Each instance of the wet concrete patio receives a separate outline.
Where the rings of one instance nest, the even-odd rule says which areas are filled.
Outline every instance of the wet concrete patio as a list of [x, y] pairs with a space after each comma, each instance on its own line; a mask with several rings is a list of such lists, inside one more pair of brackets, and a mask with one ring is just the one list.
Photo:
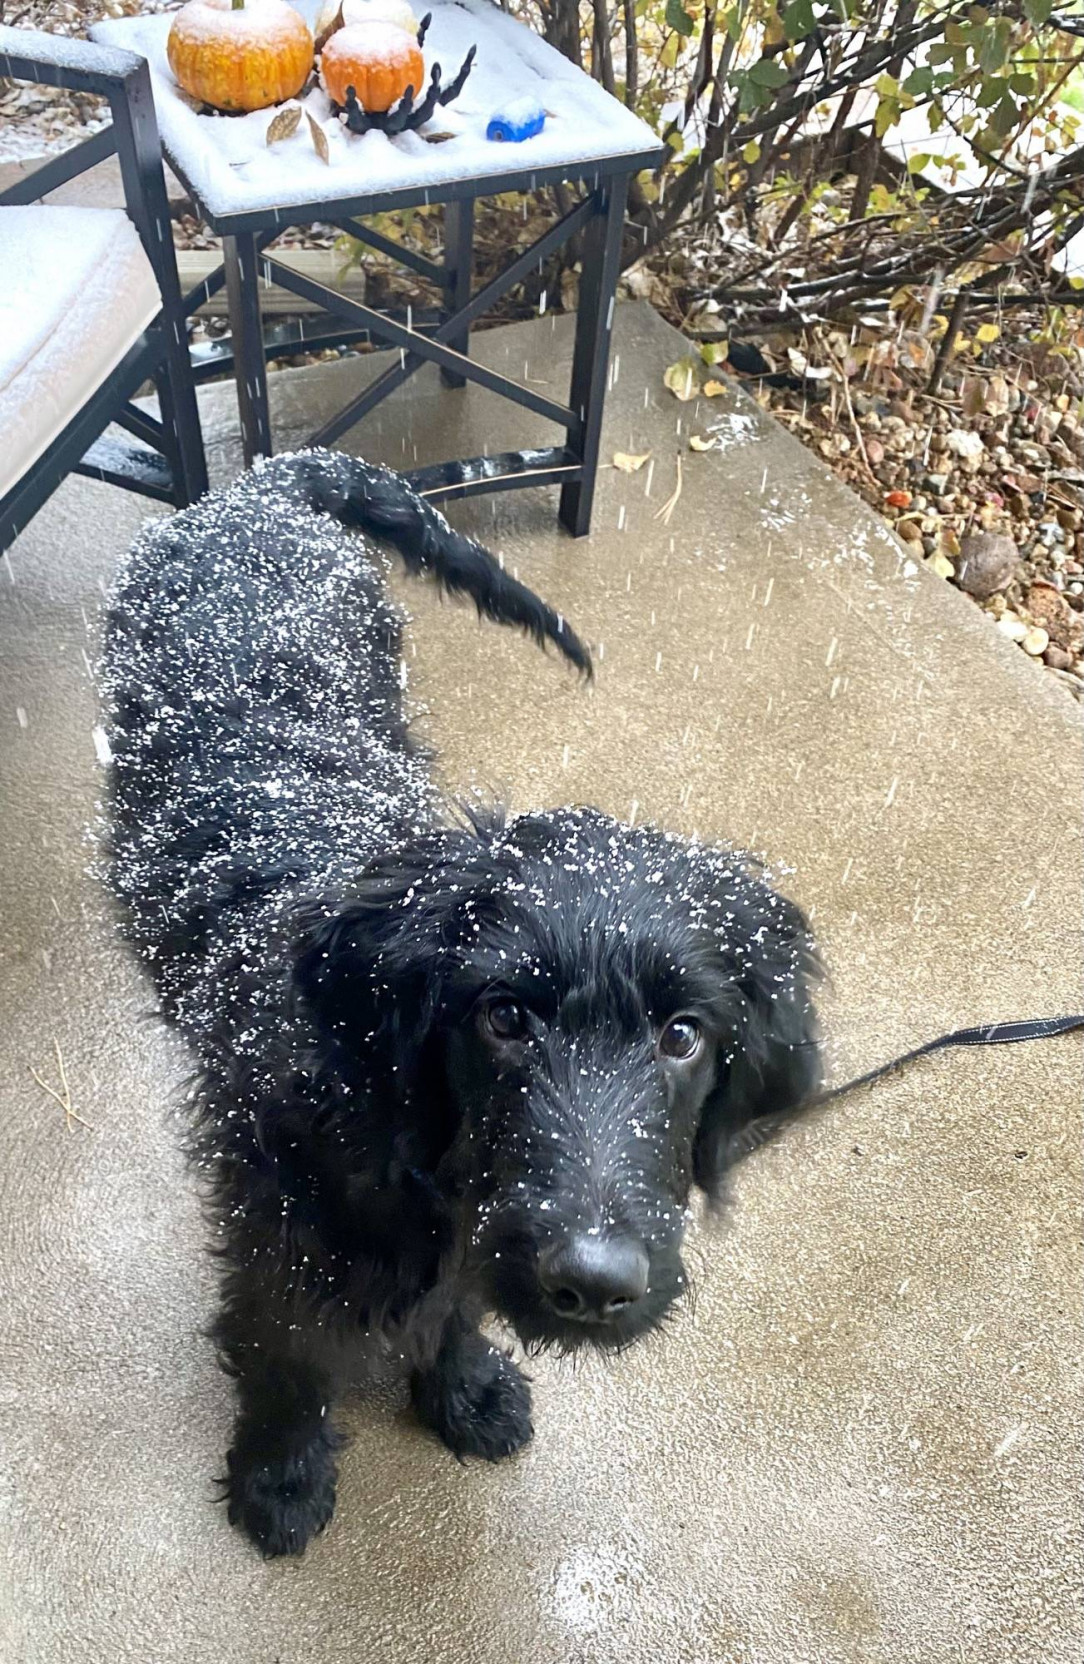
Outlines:
[[[0, 1657], [25, 1664], [78, 1660], [240, 1664], [937, 1664], [1076, 1664], [1081, 1652], [1080, 1041], [943, 1055], [845, 1100], [747, 1162], [725, 1221], [692, 1232], [696, 1298], [667, 1336], [611, 1363], [534, 1364], [537, 1439], [512, 1465], [461, 1467], [413, 1423], [394, 1384], [356, 1398], [334, 1524], [301, 1563], [262, 1563], [230, 1530], [213, 1500], [228, 1430], [230, 1393], [201, 1334], [213, 1298], [196, 1197], [177, 1150], [175, 1098], [187, 1064], [180, 1046], [147, 1017], [150, 993], [118, 942], [86, 863], [99, 776], [89, 667], [102, 588], [141, 519], [141, 506], [101, 486], [73, 480], [39, 516], [0, 575], [0, 1233], [5, 1341], [0, 1372]], [[550, 493], [498, 497], [453, 509], [596, 643], [599, 677], [586, 691], [552, 658], [409, 585], [411, 689], [449, 786], [487, 785], [520, 807], [574, 800], [753, 847], [793, 869], [786, 883], [812, 913], [834, 980], [824, 1002], [833, 1074], [840, 1079], [951, 1026], [1080, 1008], [1080, 718], [1071, 700], [965, 599], [911, 561], [867, 509], [742, 395], [680, 406], [661, 384], [682, 343], [645, 307], [620, 312], [604, 451], [652, 452], [653, 473], [602, 473], [593, 537], [577, 544], [558, 532]], [[450, 393], [427, 371], [360, 433], [369, 456], [424, 461], [541, 439], [533, 419], [474, 390]], [[356, 360], [273, 378], [281, 440], [300, 438], [372, 372]], [[503, 371], [561, 387], [571, 339], [563, 318], [485, 334], [476, 349]], [[203, 395], [218, 476], [235, 467], [232, 390]], [[71, 1126], [30, 1072], [59, 1087], [58, 1047], [81, 1122]], [[660, 515], [682, 454], [683, 487], [668, 524]], [[688, 432], [715, 433], [718, 449], [690, 454]]]

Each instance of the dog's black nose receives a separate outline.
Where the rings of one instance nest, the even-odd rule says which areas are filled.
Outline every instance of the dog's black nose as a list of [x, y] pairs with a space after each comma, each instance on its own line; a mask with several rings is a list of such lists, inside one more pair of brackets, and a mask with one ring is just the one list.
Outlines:
[[554, 1310], [564, 1318], [576, 1321], [612, 1320], [647, 1293], [649, 1261], [645, 1248], [628, 1238], [610, 1238], [582, 1234], [546, 1249], [539, 1258], [539, 1280]]

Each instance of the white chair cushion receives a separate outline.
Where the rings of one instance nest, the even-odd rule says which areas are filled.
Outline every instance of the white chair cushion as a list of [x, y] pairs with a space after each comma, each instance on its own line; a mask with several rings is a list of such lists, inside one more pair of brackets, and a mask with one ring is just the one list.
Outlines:
[[121, 210], [36, 205], [0, 208], [0, 496], [20, 479], [114, 368], [160, 310], [162, 301], [154, 274], [133, 224]]

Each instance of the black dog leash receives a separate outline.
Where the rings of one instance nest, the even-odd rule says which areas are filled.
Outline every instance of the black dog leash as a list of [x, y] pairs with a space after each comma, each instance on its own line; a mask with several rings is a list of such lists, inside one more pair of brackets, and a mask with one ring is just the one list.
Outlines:
[[784, 1110], [766, 1114], [733, 1135], [730, 1146], [731, 1159], [738, 1160], [771, 1141], [786, 1127], [808, 1111], [821, 1107], [861, 1087], [879, 1080], [919, 1058], [949, 1047], [1003, 1045], [1050, 1037], [1084, 1028], [1084, 1013], [1012, 1022], [995, 1023], [953, 1031], [935, 1038], [867, 1071], [861, 1075], [834, 1087], [815, 1093]]
[[1017, 1044], [1025, 1041], [1051, 1037], [1084, 1028], [1084, 1013], [991, 1024], [957, 1030], [941, 1035], [882, 1064], [849, 1081], [814, 1095], [799, 1106], [803, 1110], [831, 1101], [860, 1087], [871, 1083], [897, 1070], [919, 1058], [949, 1047]]

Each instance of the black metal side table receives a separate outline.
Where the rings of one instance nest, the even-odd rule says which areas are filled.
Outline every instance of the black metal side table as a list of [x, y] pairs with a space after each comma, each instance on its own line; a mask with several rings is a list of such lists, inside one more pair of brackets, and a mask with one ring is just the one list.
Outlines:
[[[307, 441], [330, 445], [427, 362], [437, 364], [448, 387], [474, 382], [563, 429], [562, 444], [438, 463], [409, 473], [418, 490], [435, 499], [525, 487], [560, 485], [560, 520], [577, 537], [590, 527], [628, 183], [634, 173], [658, 164], [663, 150], [651, 130], [533, 33], [486, 0], [425, 0], [433, 15], [426, 50], [454, 68], [466, 42], [477, 47], [476, 61], [461, 98], [437, 118], [440, 135], [346, 136], [319, 89], [304, 101], [324, 135], [330, 160], [321, 160], [305, 120], [286, 144], [266, 145], [269, 110], [236, 119], [202, 115], [179, 93], [165, 59], [168, 14], [98, 24], [94, 37], [144, 53], [150, 65], [165, 155], [211, 229], [223, 237], [223, 266], [184, 297], [188, 316], [224, 285], [227, 293], [232, 353], [196, 367], [199, 377], [234, 369], [246, 464], [272, 451], [265, 359], [291, 350], [291, 341], [265, 343], [260, 309], [260, 281], [271, 281], [320, 309], [298, 334], [297, 345], [311, 348], [367, 339], [399, 348], [399, 358]], [[568, 404], [561, 404], [474, 361], [469, 355], [470, 328], [504, 295], [577, 232], [582, 236], [580, 294]], [[315, 223], [332, 225], [437, 285], [441, 302], [432, 315], [399, 316], [367, 306], [282, 264], [269, 250], [285, 228]], [[584, 194], [557, 223], [477, 292], [472, 292], [474, 203], [481, 197], [526, 192], [554, 183], [579, 185]], [[362, 222], [390, 211], [418, 205], [444, 205], [444, 260], [433, 261]], [[485, 140], [486, 122], [509, 99], [527, 94], [547, 111], [544, 131], [520, 145]]]

